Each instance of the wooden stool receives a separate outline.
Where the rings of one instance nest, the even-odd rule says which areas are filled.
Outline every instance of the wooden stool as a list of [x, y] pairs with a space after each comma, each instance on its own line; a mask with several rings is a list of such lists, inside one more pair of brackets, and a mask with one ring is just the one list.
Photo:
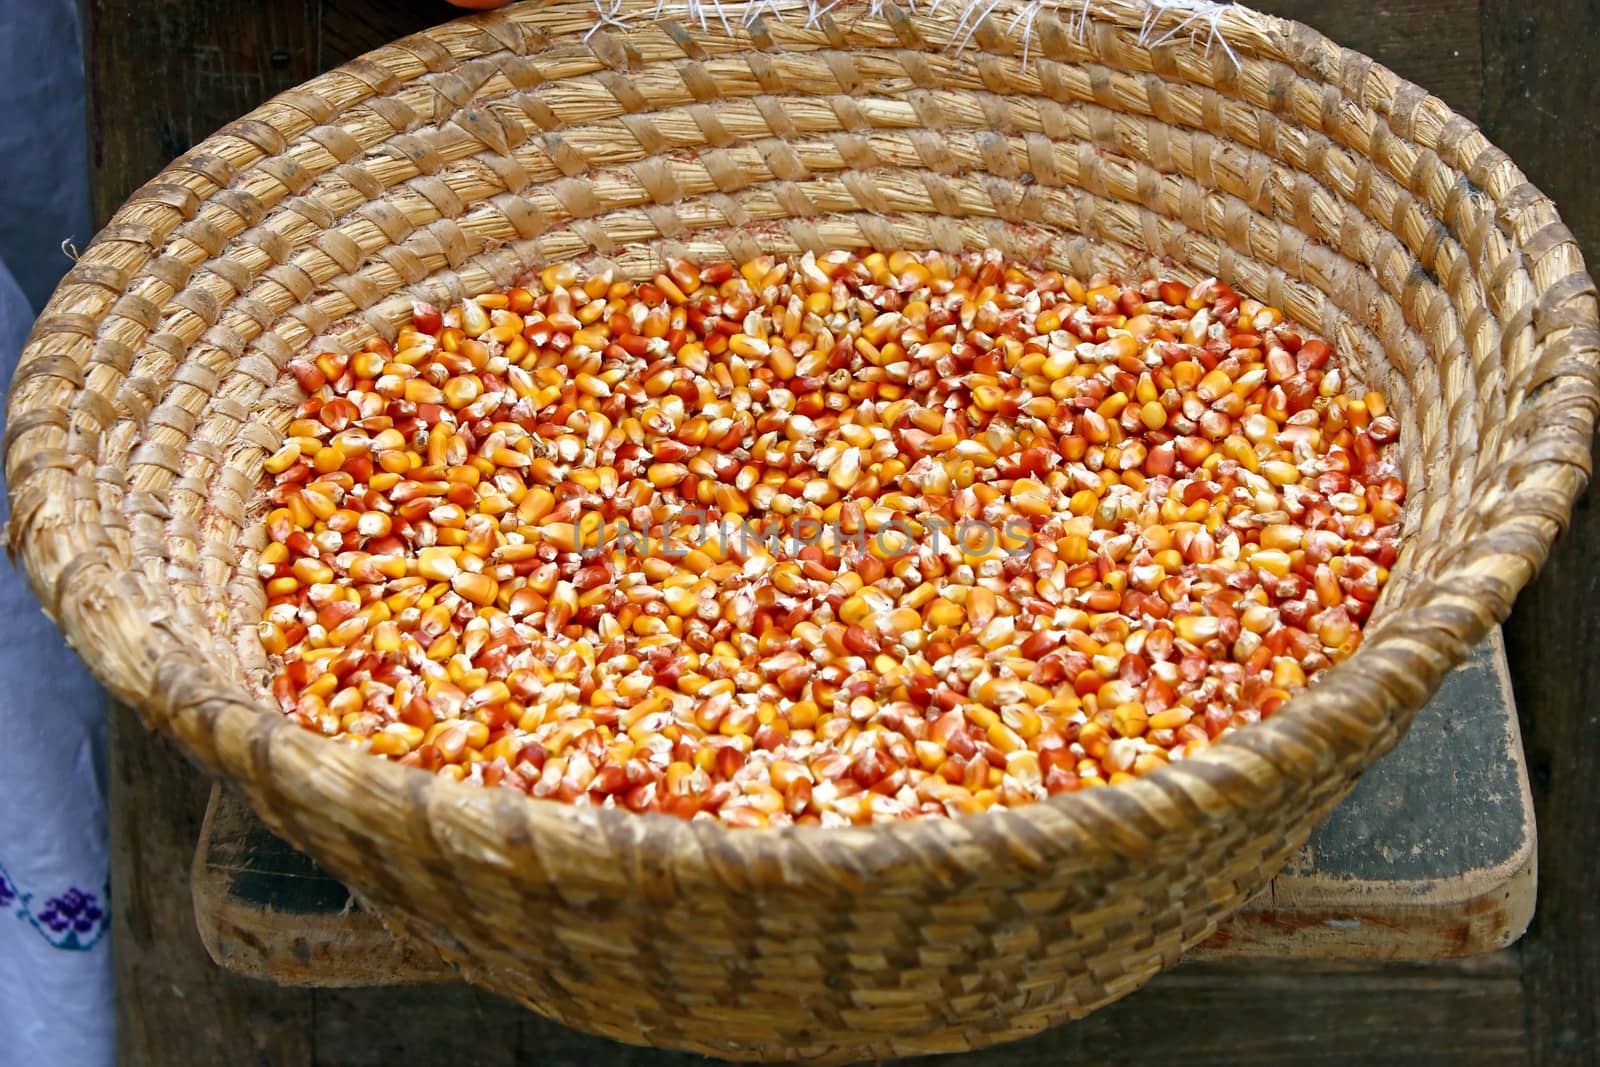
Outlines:
[[[1278, 877], [1193, 954], [1200, 957], [1293, 957], [1326, 960], [1429, 960], [1478, 954], [1509, 945], [1523, 934], [1532, 916], [1535, 898], [1535, 824], [1516, 716], [1498, 630], [1446, 682], [1394, 752], [1372, 769]], [[273, 835], [242, 802], [219, 787], [213, 790], [192, 869], [197, 926], [213, 960], [231, 972], [288, 985], [345, 987], [391, 985], [451, 980], [455, 972], [429, 952], [397, 940], [317, 864]]]

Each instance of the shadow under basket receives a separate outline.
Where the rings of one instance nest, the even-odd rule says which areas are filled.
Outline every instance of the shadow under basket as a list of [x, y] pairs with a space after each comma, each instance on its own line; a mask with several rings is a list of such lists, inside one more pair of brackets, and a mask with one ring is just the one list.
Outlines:
[[[575, 1027], [633, 1042], [740, 1058], [834, 1061], [969, 1049], [1020, 1037], [1091, 1011], [1170, 966], [1269, 879], [1362, 770], [1390, 749], [1445, 674], [1501, 618], [1544, 559], [1586, 478], [1597, 405], [1596, 293], [1557, 211], [1472, 124], [1420, 89], [1304, 27], [1237, 8], [1153, 10], [1124, 0], [993, 5], [988, 17], [845, 0], [816, 18], [779, 2], [655, 16], [655, 0], [521, 4], [405, 38], [283, 94], [194, 148], [133, 195], [64, 279], [29, 339], [11, 395], [6, 443], [12, 545], [42, 602], [101, 681], [246, 798], [274, 830], [315, 857], [403, 934], [435, 947], [470, 980]], [[516, 792], [459, 785], [337, 745], [291, 724], [245, 680], [265, 662], [251, 638], [265, 600], [253, 567], [260, 474], [300, 398], [279, 372], [293, 356], [392, 335], [418, 297], [442, 304], [505, 285], [528, 267], [568, 258], [642, 278], [673, 253], [703, 260], [857, 246], [997, 250], [1065, 271], [1220, 278], [1324, 335], [1400, 417], [1407, 540], [1361, 651], [1263, 723], [1134, 783], [954, 820], [757, 831], [532, 800]]]

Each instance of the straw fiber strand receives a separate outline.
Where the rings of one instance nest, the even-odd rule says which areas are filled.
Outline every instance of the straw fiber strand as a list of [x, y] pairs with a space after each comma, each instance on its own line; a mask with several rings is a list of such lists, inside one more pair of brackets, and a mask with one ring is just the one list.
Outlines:
[[[193, 149], [132, 196], [68, 274], [31, 334], [12, 391], [5, 443], [13, 550], [46, 607], [103, 682], [246, 796], [272, 827], [325, 863], [402, 933], [435, 946], [470, 978], [569, 1024], [622, 1039], [749, 1059], [846, 1060], [983, 1047], [1087, 1013], [1170, 965], [1269, 879], [1366, 766], [1392, 747], [1447, 670], [1499, 619], [1543, 560], [1585, 479], [1599, 400], [1595, 288], [1553, 206], [1472, 125], [1425, 92], [1303, 27], [1236, 8], [1211, 10], [1194, 41], [1184, 14], [1123, 0], [1032, 6], [1001, 0], [987, 19], [850, 0], [813, 19], [782, 4], [723, 3], [731, 29], [622, 0], [605, 22], [587, 0], [518, 5], [396, 42], [276, 98]], [[1064, 270], [1219, 277], [1327, 336], [1401, 418], [1407, 538], [1363, 650], [1262, 724], [1138, 782], [966, 818], [833, 830], [734, 831], [463, 786], [336, 746], [289, 723], [260, 697], [259, 475], [300, 397], [281, 371], [294, 355], [392, 335], [417, 298], [444, 303], [507, 284], [530, 266], [567, 258], [649, 275], [667, 254], [716, 258], [853, 246], [988, 248]]]

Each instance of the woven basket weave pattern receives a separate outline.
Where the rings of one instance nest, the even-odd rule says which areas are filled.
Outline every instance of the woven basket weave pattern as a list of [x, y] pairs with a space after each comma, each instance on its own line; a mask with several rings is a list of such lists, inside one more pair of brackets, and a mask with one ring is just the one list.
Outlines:
[[[1366, 765], [1391, 747], [1444, 674], [1498, 620], [1539, 565], [1584, 482], [1597, 403], [1595, 290], [1555, 210], [1471, 124], [1416, 87], [1303, 27], [1233, 9], [1218, 24], [1231, 49], [1141, 44], [1142, 4], [1093, 0], [1087, 24], [1044, 10], [1034, 20], [1026, 65], [1008, 0], [969, 37], [958, 15], [844, 4], [812, 25], [765, 15], [733, 31], [651, 16], [654, 4], [622, 0], [631, 28], [599, 27], [589, 2], [520, 5], [400, 41], [278, 97], [190, 151], [132, 197], [84, 254], [38, 321], [13, 388], [6, 442], [13, 547], [44, 602], [99, 677], [203, 763], [240, 787], [272, 827], [317, 857], [401, 930], [437, 945], [472, 978], [568, 1023], [622, 1038], [737, 1056], [833, 1060], [979, 1047], [1085, 1013], [1168, 966], [1270, 877]], [[960, 820], [758, 833], [560, 805], [447, 782], [335, 746], [285, 722], [243, 680], [266, 666], [252, 627], [266, 601], [253, 569], [260, 472], [301, 398], [279, 371], [303, 348], [351, 350], [375, 332], [391, 336], [418, 296], [443, 304], [508, 283], [529, 265], [574, 258], [645, 276], [669, 253], [709, 259], [864, 245], [882, 248], [986, 248], [1071, 271], [1220, 277], [1327, 336], [1402, 417], [1407, 542], [1363, 651], [1260, 726], [1140, 782]]]

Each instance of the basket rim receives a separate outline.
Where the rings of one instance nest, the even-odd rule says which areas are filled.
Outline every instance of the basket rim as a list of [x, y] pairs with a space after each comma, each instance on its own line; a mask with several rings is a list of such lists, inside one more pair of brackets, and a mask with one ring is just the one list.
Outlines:
[[[246, 752], [259, 750], [275, 781], [248, 783], [265, 793], [317, 788], [319, 776], [359, 777], [399, 794], [461, 834], [434, 833], [446, 852], [482, 846], [482, 834], [517, 826], [558, 836], [599, 831], [612, 845], [623, 841], [646, 863], [738, 864], [756, 885], [804, 887], [791, 876], [820, 854], [883, 884], [905, 880], [916, 856], [940, 855], [962, 872], [977, 875], [1004, 849], [1012, 859], [1039, 865], [1087, 848], [1133, 857], [1157, 846], [1159, 839], [1215, 826], [1231, 812], [1275, 802], [1294, 786], [1310, 786], [1338, 754], [1381, 746], [1397, 715], [1420, 706], [1450, 667], [1508, 611], [1512, 597], [1533, 576], [1588, 477], [1587, 443], [1596, 424], [1596, 326], [1592, 291], [1573, 237], [1521, 171], [1508, 163], [1502, 198], [1518, 197], [1517, 210], [1540, 215], [1537, 239], [1515, 241], [1531, 274], [1558, 249], [1567, 249], [1576, 268], [1540, 287], [1541, 348], [1560, 352], [1559, 369], [1531, 393], [1541, 417], [1526, 443], [1532, 461], [1515, 471], [1500, 512], [1506, 537], [1464, 542], [1417, 602], [1386, 616], [1357, 653], [1261, 723], [1229, 735], [1200, 754], [1113, 788], [1093, 789], [952, 819], [920, 819], [843, 828], [793, 826], [748, 833], [709, 823], [567, 804], [457, 783], [348, 749], [297, 727], [264, 704], [246, 700], [242, 683], [229, 688], [199, 656], [172, 653], [153, 663], [138, 684], [103, 674], [104, 658], [83, 645], [82, 609], [65, 604], [66, 593], [92, 572], [110, 579], [133, 566], [129, 560], [80, 564], [85, 544], [69, 527], [40, 525], [27, 497], [51, 464], [25, 447], [40, 425], [72, 424], [71, 401], [49, 406], [20, 400], [19, 387], [32, 378], [72, 376], [37, 344], [63, 322], [84, 320], [68, 294], [75, 272], [60, 283], [30, 336], [11, 391], [5, 440], [8, 489], [13, 515], [8, 541], [36, 594], [108, 687], [184, 737], [209, 734], [217, 751], [231, 775], [248, 779]], [[341, 96], [340, 111], [350, 108], [348, 79], [401, 78], [395, 48], [419, 42], [458, 61], [517, 46], [523, 32], [590, 9], [588, 0], [525, 3], [456, 20], [368, 53], [275, 98]], [[1239, 51], [1289, 65], [1332, 86], [1340, 71], [1371, 71], [1439, 123], [1477, 127], [1410, 82], [1303, 25], [1234, 6], [1216, 13], [1218, 31]], [[1133, 0], [1084, 0], [1083, 11], [1107, 33], [1153, 25], [1172, 34], [1184, 26], [1181, 13], [1156, 12]], [[142, 198], [182, 161], [216, 149], [222, 136], [246, 123], [270, 124], [272, 100], [174, 160], [119, 209], [84, 254], [136, 221]], [[824, 21], [871, 17], [863, 0], [847, 0]], [[887, 21], [934, 17], [889, 4], [882, 7]], [[998, 0], [993, 15], [1013, 15], [1031, 6], [1023, 0]], [[648, 16], [653, 0], [621, 0], [625, 15]], [[129, 596], [108, 579], [99, 596], [112, 601]], [[995, 36], [1017, 42], [1002, 18], [990, 23]], [[1494, 595], [1489, 613], [1467, 606], [1487, 591]], [[1409, 677], [1419, 649], [1426, 649], [1424, 677]], [[781, 5], [726, 0], [727, 11]]]

